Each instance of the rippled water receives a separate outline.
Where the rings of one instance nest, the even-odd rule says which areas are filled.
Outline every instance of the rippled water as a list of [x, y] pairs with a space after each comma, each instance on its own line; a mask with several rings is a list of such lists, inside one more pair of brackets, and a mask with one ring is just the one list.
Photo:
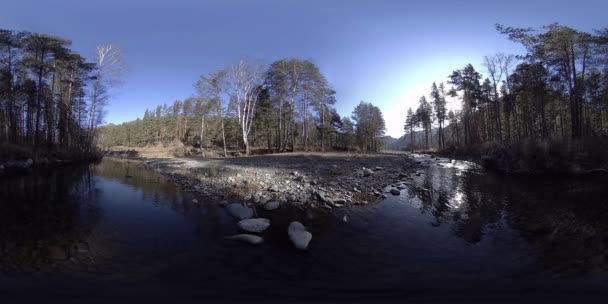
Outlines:
[[[466, 162], [433, 159], [417, 155], [419, 161], [429, 163], [428, 169], [394, 184], [403, 188], [400, 196], [391, 196], [377, 204], [339, 209], [333, 214], [302, 212], [291, 207], [260, 214], [272, 220], [272, 227], [263, 234], [266, 244], [255, 246], [224, 240], [225, 236], [237, 233], [235, 222], [216, 204], [192, 204], [192, 196], [135, 162], [105, 159], [101, 164], [37, 172], [24, 176], [0, 179], [0, 295], [6, 296], [122, 298], [135, 295], [158, 299], [192, 298], [321, 299], [351, 299], [376, 300], [400, 298], [418, 299], [447, 297], [482, 299], [522, 296], [542, 297], [575, 295], [602, 296], [607, 277], [608, 191], [606, 178], [593, 177], [572, 179], [508, 177], [490, 174]], [[304, 252], [294, 249], [286, 234], [286, 226], [292, 220], [301, 220], [314, 235], [309, 250]]]

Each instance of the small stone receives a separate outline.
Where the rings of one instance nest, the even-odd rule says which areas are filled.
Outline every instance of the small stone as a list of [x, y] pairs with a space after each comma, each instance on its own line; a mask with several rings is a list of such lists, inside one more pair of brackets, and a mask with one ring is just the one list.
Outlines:
[[344, 204], [346, 203], [346, 199], [342, 198], [335, 198], [337, 199], [333, 199], [334, 204]]
[[280, 204], [278, 201], [272, 201], [263, 205], [263, 209], [269, 211], [274, 210], [278, 208]]
[[249, 243], [250, 244], [257, 245], [263, 243], [264, 239], [261, 237], [256, 235], [246, 234], [239, 234], [228, 237], [226, 237], [226, 239], [233, 240], [237, 240], [243, 242]]
[[391, 194], [396, 195], [400, 195], [400, 191], [396, 189], [391, 189], [390, 192]]
[[347, 223], [348, 222], [348, 218], [347, 215], [344, 215], [342, 221], [343, 219], [343, 222]]
[[279, 190], [278, 186], [275, 184], [276, 185], [272, 185], [268, 190], [274, 192], [278, 192]]
[[324, 202], [326, 201], [326, 194], [325, 192], [321, 190], [317, 190], [315, 193], [319, 200], [320, 200]]
[[192, 199], [193, 204], [194, 203], [198, 203], [198, 200], [196, 199]]
[[293, 171], [291, 174], [295, 176], [298, 176], [299, 175], [298, 171]]
[[290, 239], [293, 243], [296, 248], [302, 250], [307, 249], [309, 243], [312, 238], [312, 234], [306, 230], [305, 226], [299, 222], [295, 221], [290, 223], [288, 227], [288, 235]]
[[365, 168], [363, 171], [363, 176], [366, 177], [372, 175], [374, 173], [371, 169]]
[[270, 225], [270, 220], [263, 218], [253, 218], [251, 219], [246, 219], [242, 220], [237, 223], [237, 227], [241, 229], [242, 230], [249, 232], [255, 232], [257, 233], [262, 232], [267, 229]]
[[234, 217], [240, 220], [245, 219], [251, 218], [253, 215], [253, 211], [251, 208], [243, 206], [243, 205], [235, 203], [234, 203], [227, 205], [227, 209], [230, 214]]

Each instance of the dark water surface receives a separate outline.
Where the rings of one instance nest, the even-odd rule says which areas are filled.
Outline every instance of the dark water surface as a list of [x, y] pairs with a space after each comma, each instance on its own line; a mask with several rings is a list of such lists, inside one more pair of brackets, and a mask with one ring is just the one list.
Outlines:
[[[399, 299], [441, 301], [549, 300], [555, 302], [590, 298], [601, 299], [608, 294], [608, 180], [602, 177], [568, 178], [529, 178], [500, 176], [485, 172], [466, 162], [437, 161], [420, 155], [420, 161], [431, 163], [426, 171], [404, 182], [400, 196], [391, 196], [378, 204], [338, 209], [334, 215], [308, 214], [286, 208], [260, 214], [272, 220], [271, 228], [263, 233], [265, 244], [256, 246], [225, 240], [225, 236], [237, 233], [235, 221], [217, 204], [193, 204], [191, 196], [139, 163], [106, 159], [101, 164], [48, 171], [37, 171], [27, 175], [0, 178], [0, 299], [83, 299], [104, 302], [133, 299], [153, 301], [184, 301], [188, 299], [238, 300], [253, 298], [258, 301], [329, 300], [393, 301]], [[290, 220], [301, 220], [314, 235], [309, 250], [304, 252], [294, 249], [287, 236], [286, 227]]]

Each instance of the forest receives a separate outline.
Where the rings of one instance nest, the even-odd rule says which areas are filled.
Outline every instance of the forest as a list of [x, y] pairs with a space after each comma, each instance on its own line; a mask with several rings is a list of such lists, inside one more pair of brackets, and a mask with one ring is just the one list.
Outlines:
[[104, 106], [107, 102], [111, 88], [119, 83], [124, 65], [119, 47], [109, 44], [99, 45], [94, 51], [95, 56], [91, 62], [71, 49], [71, 41], [63, 38], [50, 35], [0, 29], [0, 159], [57, 157], [69, 160], [89, 157], [95, 153], [95, 143], [98, 127], [103, 121]]
[[143, 118], [117, 125], [106, 125], [100, 129], [100, 146], [105, 149], [118, 146], [126, 147], [165, 146], [179, 144], [195, 148], [192, 154], [207, 155], [209, 151], [215, 151], [224, 156], [242, 151], [249, 154], [254, 146], [259, 153], [295, 151], [357, 150], [364, 151], [379, 151], [382, 147], [382, 140], [385, 130], [385, 122], [379, 108], [370, 103], [361, 101], [355, 108], [350, 117], [341, 117], [335, 109], [335, 92], [317, 66], [309, 60], [293, 59], [283, 59], [266, 66], [252, 60], [242, 59], [238, 63], [200, 77], [194, 84], [198, 96], [176, 101], [171, 105], [163, 104], [144, 112]]
[[[511, 55], [500, 53], [484, 57], [483, 68], [480, 73], [471, 63], [447, 76], [447, 84], [432, 83], [429, 98], [422, 96], [416, 109], [408, 108], [404, 128], [408, 139], [407, 150], [464, 150], [468, 153], [495, 154], [516, 154], [509, 157], [526, 157], [521, 154], [561, 154], [565, 157], [574, 157], [606, 159], [606, 140], [608, 133], [608, 29], [598, 30], [594, 34], [583, 32], [557, 24], [551, 24], [539, 30], [528, 28], [516, 28], [497, 25], [497, 30], [509, 39], [522, 45], [526, 50], [525, 55]], [[461, 108], [457, 110], [446, 110], [446, 100], [449, 96], [461, 100]]]

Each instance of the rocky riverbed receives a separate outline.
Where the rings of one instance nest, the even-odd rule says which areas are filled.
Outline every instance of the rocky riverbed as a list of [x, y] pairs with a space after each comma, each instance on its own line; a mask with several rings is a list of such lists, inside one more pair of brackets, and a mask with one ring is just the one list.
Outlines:
[[349, 205], [363, 205], [373, 203], [388, 195], [398, 195], [397, 191], [417, 175], [422, 174], [422, 170], [427, 164], [419, 162], [406, 154], [394, 153], [374, 154], [370, 155], [339, 153], [290, 153], [234, 158], [193, 159], [185, 158], [161, 159], [144, 159], [146, 166], [162, 174], [191, 193], [194, 202], [214, 202], [223, 204], [236, 201], [269, 210], [277, 208], [283, 204], [292, 204], [304, 209], [313, 208], [330, 210]]

